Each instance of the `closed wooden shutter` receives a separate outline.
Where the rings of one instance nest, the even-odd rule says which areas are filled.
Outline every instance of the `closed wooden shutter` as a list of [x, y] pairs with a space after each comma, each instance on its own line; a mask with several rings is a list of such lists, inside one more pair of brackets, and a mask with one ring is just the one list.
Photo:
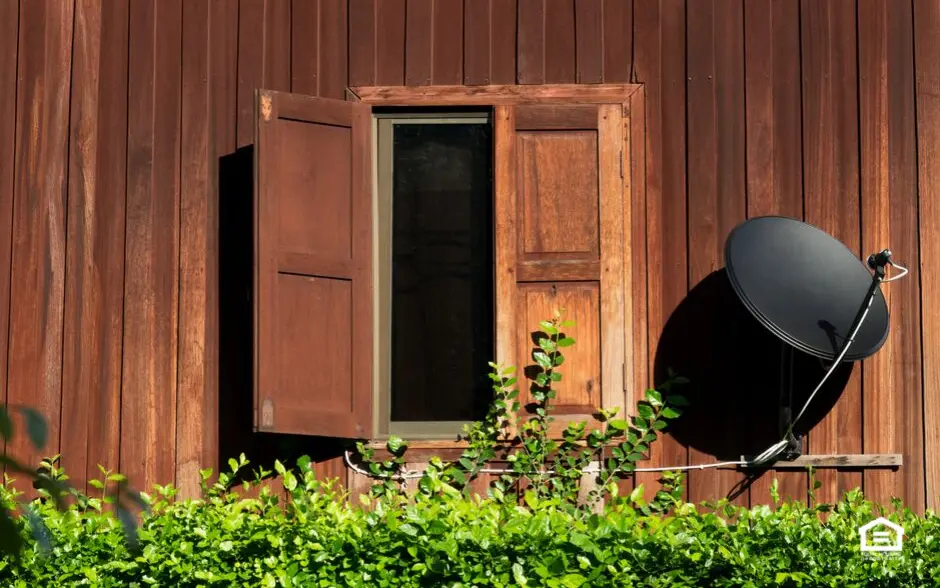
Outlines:
[[372, 352], [372, 262], [371, 123], [370, 109], [367, 105], [262, 90], [257, 93], [257, 130], [255, 146], [255, 430], [349, 438], [367, 438], [371, 434]]
[[[623, 176], [624, 130], [622, 105], [618, 104], [496, 106], [495, 113], [495, 141], [497, 340], [499, 362], [523, 368], [534, 363], [532, 334], [540, 321], [551, 317], [555, 308], [566, 308], [566, 317], [577, 323], [568, 333], [576, 339], [576, 345], [565, 350], [566, 360], [562, 368], [563, 381], [556, 385], [554, 433], [558, 433], [571, 421], [588, 419], [600, 408], [625, 407], [624, 376], [625, 358], [624, 279], [624, 206], [628, 205]], [[531, 401], [528, 388], [532, 382], [520, 380], [520, 400], [524, 406]]]

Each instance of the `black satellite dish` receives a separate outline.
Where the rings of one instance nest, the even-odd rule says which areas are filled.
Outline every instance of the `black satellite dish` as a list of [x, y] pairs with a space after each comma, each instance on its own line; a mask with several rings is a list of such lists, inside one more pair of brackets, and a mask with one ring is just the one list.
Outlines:
[[[908, 270], [891, 261], [891, 252], [887, 249], [869, 256], [866, 267], [845, 245], [817, 227], [787, 217], [767, 216], [753, 218], [737, 226], [729, 235], [725, 249], [726, 273], [735, 292], [743, 304], [759, 322], [782, 341], [786, 350], [797, 350], [833, 363], [795, 418], [790, 418], [790, 405], [781, 407], [786, 413], [783, 440], [755, 458], [746, 461], [752, 464], [765, 463], [781, 457], [790, 460], [800, 456], [801, 440], [793, 434], [793, 428], [813, 398], [841, 362], [864, 359], [877, 352], [885, 342], [889, 329], [889, 314], [879, 284], [902, 277]], [[897, 266], [903, 273], [886, 279], [886, 265]]]

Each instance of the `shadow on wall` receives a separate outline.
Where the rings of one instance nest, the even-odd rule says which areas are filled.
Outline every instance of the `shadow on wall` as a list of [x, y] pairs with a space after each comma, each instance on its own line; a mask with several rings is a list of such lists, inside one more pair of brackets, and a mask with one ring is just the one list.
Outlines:
[[318, 461], [341, 456], [344, 448], [339, 439], [253, 432], [253, 324], [252, 301], [253, 263], [253, 148], [249, 145], [219, 159], [219, 456], [219, 464], [226, 470], [228, 458], [244, 453], [251, 462], [251, 471], [260, 466], [272, 471], [275, 458], [290, 468], [298, 457], [305, 454]]
[[[828, 368], [819, 359], [792, 349], [792, 372], [786, 368], [783, 343], [756, 320], [736, 296], [723, 268], [710, 274], [693, 288], [667, 321], [657, 348], [654, 367], [656, 382], [664, 382], [669, 368], [690, 380], [678, 390], [688, 398], [690, 405], [669, 428], [671, 435], [681, 443], [722, 460], [737, 460], [742, 455], [756, 455], [781, 438], [778, 409], [782, 389], [786, 390], [791, 372], [794, 417]], [[834, 406], [849, 379], [853, 364], [847, 363], [838, 369], [814, 399], [796, 427], [796, 434], [805, 433], [818, 423]]]

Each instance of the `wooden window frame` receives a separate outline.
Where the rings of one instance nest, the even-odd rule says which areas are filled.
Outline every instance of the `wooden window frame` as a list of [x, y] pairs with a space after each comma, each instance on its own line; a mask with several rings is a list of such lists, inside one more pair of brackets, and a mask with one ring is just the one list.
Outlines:
[[[647, 324], [646, 233], [646, 157], [645, 93], [642, 84], [555, 84], [549, 85], [427, 86], [363, 86], [347, 87], [346, 100], [381, 107], [443, 107], [544, 105], [577, 103], [584, 104], [618, 104], [622, 107], [625, 145], [622, 156], [624, 191], [630, 197], [630, 205], [624, 207], [623, 237], [624, 255], [624, 332], [633, 336], [624, 337], [624, 356], [634, 359], [623, 364], [624, 412], [631, 413], [637, 397], [637, 386], [649, 386], [649, 340]], [[506, 277], [508, 268], [515, 265], [515, 251], [501, 251], [496, 252], [496, 293], [515, 287]], [[496, 332], [510, 331], [515, 323], [515, 309], [513, 304], [496, 306]], [[516, 365], [514, 345], [511, 339], [497, 337], [496, 361], [504, 365]], [[454, 440], [418, 440], [410, 446], [439, 453], [443, 449], [463, 447], [465, 442]], [[508, 189], [497, 168], [494, 179], [494, 192]], [[497, 224], [501, 215], [498, 207], [495, 212]], [[377, 423], [378, 411], [373, 411], [373, 422]], [[373, 446], [381, 447], [384, 443], [374, 440]]]

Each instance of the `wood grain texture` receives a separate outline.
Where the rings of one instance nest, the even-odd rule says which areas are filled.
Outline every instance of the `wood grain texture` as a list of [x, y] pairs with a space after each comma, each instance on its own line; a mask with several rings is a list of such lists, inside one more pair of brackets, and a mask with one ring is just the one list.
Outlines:
[[347, 4], [346, 0], [320, 0], [320, 28], [317, 36], [319, 41], [319, 64], [318, 75], [319, 85], [317, 95], [321, 97], [340, 100], [344, 99], [348, 80], [347, 50], [348, 44], [348, 23]]
[[381, 0], [377, 2], [375, 22], [382, 25], [375, 28], [376, 65], [375, 84], [380, 85], [402, 85], [405, 79], [406, 47], [406, 0]]
[[[855, 3], [851, 0], [823, 3], [803, 2], [801, 6], [803, 73], [803, 117], [804, 122], [803, 155], [806, 221], [830, 233], [858, 255], [860, 250], [859, 218], [858, 105], [857, 87], [856, 32], [854, 27]], [[836, 405], [810, 432], [809, 451], [814, 454], [831, 453], [856, 453], [862, 450], [861, 395], [860, 369], [854, 369]], [[836, 501], [844, 491], [861, 485], [861, 472], [822, 471], [817, 477], [822, 484], [816, 496], [819, 501]]]
[[518, 16], [516, 0], [490, 0], [491, 4], [490, 25], [491, 29], [490, 40], [490, 84], [512, 84], [517, 83], [518, 60], [517, 49], [517, 36]]
[[433, 18], [434, 0], [406, 0], [405, 18], [406, 18], [404, 41], [405, 41], [405, 74], [404, 81], [406, 86], [419, 86], [431, 84], [433, 40]]
[[291, 31], [292, 11], [291, 0], [263, 0], [263, 27], [261, 40], [263, 49], [262, 61], [264, 87], [280, 91], [290, 91], [292, 67], [291, 56]]
[[[646, 155], [648, 310], [649, 344], [651, 379], [656, 386], [662, 377], [652, 371], [660, 336], [668, 317], [687, 293], [686, 176], [686, 106], [685, 45], [686, 29], [685, 4], [679, 0], [662, 0], [657, 2], [643, 2], [635, 4], [634, 22], [637, 82], [644, 84], [646, 91], [647, 133], [648, 138]], [[663, 435], [651, 448], [650, 459], [641, 466], [675, 466], [688, 464], [688, 450], [669, 435]], [[659, 486], [657, 474], [641, 473], [636, 476], [637, 484], [643, 483], [649, 494]]]
[[[883, 4], [859, 0], [859, 31], [861, 178], [862, 209], [861, 218], [863, 251], [878, 251], [889, 246], [899, 263], [909, 267], [918, 254], [917, 179], [912, 5], [905, 3]], [[888, 504], [892, 496], [906, 496], [910, 508], [919, 511], [925, 508], [922, 453], [923, 435], [920, 351], [920, 302], [917, 290], [918, 274], [916, 270], [911, 276], [882, 288], [891, 316], [891, 333], [884, 347], [862, 365], [864, 386], [863, 439], [865, 452], [903, 452], [907, 466], [898, 472], [876, 471], [864, 473], [865, 494], [873, 500]]]
[[633, 4], [619, 0], [603, 0], [602, 11], [603, 41], [603, 82], [609, 83], [634, 82], [633, 75], [634, 60], [633, 45], [635, 34], [633, 20], [634, 9]]
[[582, 0], [574, 4], [574, 11], [576, 50], [576, 82], [581, 83], [600, 83], [604, 81], [604, 25], [603, 0]]
[[544, 52], [544, 83], [574, 83], [576, 79], [575, 0], [544, 0], [544, 22], [543, 26]]
[[624, 208], [629, 205], [623, 179], [624, 136], [623, 109], [621, 104], [602, 105], [597, 108], [598, 130], [599, 225], [600, 231], [599, 239], [601, 267], [600, 286], [600, 328], [598, 333], [601, 344], [601, 403], [606, 408], [619, 407], [622, 415], [627, 409], [625, 389], [625, 367], [633, 358], [625, 355], [626, 313], [630, 300], [625, 286], [624, 271], [626, 266], [624, 257], [626, 232], [623, 225], [630, 220], [624, 213]]
[[625, 379], [626, 402], [624, 412], [629, 413], [644, 390], [651, 385], [649, 370], [647, 279], [647, 221], [646, 162], [648, 139], [646, 124], [646, 93], [644, 87], [631, 94], [627, 109], [627, 139], [625, 147], [627, 192], [630, 199], [630, 206], [624, 206], [625, 219], [624, 223], [625, 237], [624, 241], [625, 293], [633, 307], [625, 309], [625, 355], [633, 358], [632, 374]]
[[[940, 178], [934, 162], [940, 160], [940, 70], [933, 65], [934, 57], [940, 47], [940, 3], [928, 0], [916, 0], [914, 6], [914, 36], [916, 71], [917, 156], [919, 197], [918, 201], [922, 319], [923, 387], [923, 418], [925, 423], [940, 423], [940, 306], [940, 196]], [[936, 509], [940, 504], [940, 430], [935, 426], [924, 427], [924, 455], [926, 486], [926, 507]]]
[[496, 328], [496, 363], [505, 368], [518, 365], [516, 346], [516, 268], [519, 226], [516, 220], [517, 200], [517, 179], [515, 115], [514, 108], [510, 106], [496, 106], [494, 110], [494, 211]]
[[553, 104], [563, 105], [574, 101], [585, 104], [622, 103], [638, 88], [637, 84], [600, 84], [590, 85], [568, 84], [545, 85], [429, 86], [418, 87], [396, 86], [355, 87], [350, 88], [362, 102], [384, 106], [484, 106], [500, 105]]
[[17, 119], [17, 88], [19, 25], [19, 2], [7, 2], [0, 4], [0, 111], [12, 115], [0, 118], [0, 382], [2, 399], [6, 407], [8, 392], [8, 352], [10, 317], [11, 262], [13, 211], [15, 168], [15, 143]]
[[206, 296], [204, 356], [205, 386], [201, 400], [205, 416], [202, 431], [205, 436], [202, 448], [202, 467], [211, 467], [217, 472], [230, 455], [222, 456], [223, 443], [222, 398], [231, 400], [231, 396], [222, 396], [221, 308], [222, 304], [220, 231], [222, 220], [222, 199], [228, 207], [232, 201], [232, 193], [222, 191], [222, 157], [230, 157], [236, 148], [237, 97], [238, 0], [227, 0], [210, 4], [209, 27], [209, 160], [208, 171], [206, 264], [205, 269]]
[[209, 380], [205, 341], [209, 336], [210, 282], [209, 256], [212, 251], [212, 214], [210, 185], [213, 154], [210, 153], [210, 13], [208, 4], [188, 3], [183, 5], [182, 28], [181, 105], [180, 214], [178, 376], [176, 427], [176, 483], [181, 496], [196, 497], [200, 494], [200, 469], [208, 466], [214, 447], [212, 440], [217, 434], [214, 424], [217, 411], [212, 403], [207, 403]]
[[[12, 232], [9, 363], [7, 401], [9, 406], [30, 406], [41, 413], [49, 425], [47, 443], [40, 451], [35, 451], [26, 435], [18, 435], [8, 446], [8, 453], [22, 463], [37, 467], [40, 456], [53, 455], [58, 451], [60, 430], [62, 371], [62, 341], [66, 240], [70, 72], [72, 57], [73, 3], [23, 3], [19, 16], [18, 76], [16, 110], [15, 181]], [[23, 478], [16, 486], [26, 491], [24, 499], [36, 495]], [[22, 421], [14, 419], [14, 426], [23, 431]]]
[[[320, 54], [321, 0], [292, 0], [290, 20], [290, 81], [289, 91], [314, 96], [319, 95]], [[374, 40], [374, 35], [362, 36], [362, 41], [354, 46], [361, 50], [355, 55], [355, 59], [362, 61], [369, 40]], [[372, 14], [363, 6], [358, 6], [363, 18]], [[353, 45], [350, 45], [350, 53], [349, 62], [353, 61]]]
[[[705, 0], [689, 4], [688, 20], [695, 25], [688, 32], [688, 175], [689, 289], [695, 289], [723, 265], [724, 242], [731, 230], [745, 218], [745, 160], [743, 16], [741, 4], [722, 0]], [[695, 374], [690, 373], [689, 395], [693, 404], [721, 402], [713, 390], [720, 382], [730, 391], [739, 389], [738, 372], [722, 369], [737, 359], [732, 352], [738, 328], [730, 318], [727, 306], [737, 301], [726, 299], [731, 292], [726, 289], [709, 292], [702, 313], [690, 327], [701, 329], [701, 337], [709, 340], [708, 346], [692, 351], [705, 365]], [[729, 497], [738, 504], [748, 505], [748, 493], [735, 493], [736, 487], [744, 480], [735, 471], [717, 470], [709, 472], [688, 472], [690, 501], [696, 502], [717, 497]], [[690, 464], [709, 463], [733, 456], [711, 455], [697, 447], [693, 441], [690, 448]], [[724, 407], [729, 423], [748, 419], [738, 401]], [[706, 431], [714, 422], [696, 423], [687, 426]], [[741, 429], [735, 437], [741, 445], [746, 441], [746, 430]], [[725, 436], [736, 435], [731, 430]]]
[[[350, 0], [348, 9], [349, 29], [348, 44], [349, 56], [348, 71], [349, 85], [374, 85], [376, 81], [377, 36], [376, 19], [378, 7], [381, 3], [377, 0]], [[383, 28], [387, 24], [382, 22]]]
[[61, 442], [62, 464], [78, 488], [82, 488], [87, 480], [99, 478], [98, 464], [115, 471], [119, 466], [121, 369], [123, 314], [125, 182], [127, 105], [128, 6], [120, 2], [101, 3], [84, 0], [76, 3], [69, 150], [69, 182], [62, 400], [63, 412]]
[[[747, 217], [780, 215], [803, 220], [801, 118], [800, 61], [792, 57], [800, 52], [799, 3], [775, 0], [758, 0], [744, 5], [746, 100]], [[776, 479], [781, 497], [805, 501], [808, 479], [804, 472], [768, 472], [755, 479], [749, 489], [753, 505], [769, 501], [771, 482]], [[767, 433], [761, 429], [754, 429], [751, 434], [763, 436]]]
[[131, 479], [151, 482], [175, 480], [176, 471], [176, 401], [178, 366], [180, 165], [181, 134], [180, 129], [182, 6], [180, 1], [144, 0], [130, 5], [130, 26], [128, 109], [125, 291], [121, 431], [121, 471]]
[[518, 15], [516, 48], [517, 54], [517, 79], [519, 84], [542, 84], [546, 82], [545, 61], [546, 48], [545, 31], [545, 17], [546, 11], [545, 0], [518, 0]]
[[463, 83], [469, 85], [484, 85], [490, 83], [491, 31], [492, 0], [475, 1], [463, 2], [463, 28], [462, 32], [463, 46]]
[[433, 4], [431, 58], [431, 84], [462, 84], [463, 76], [464, 55], [463, 51], [464, 43], [464, 2], [451, 0], [434, 0]]

